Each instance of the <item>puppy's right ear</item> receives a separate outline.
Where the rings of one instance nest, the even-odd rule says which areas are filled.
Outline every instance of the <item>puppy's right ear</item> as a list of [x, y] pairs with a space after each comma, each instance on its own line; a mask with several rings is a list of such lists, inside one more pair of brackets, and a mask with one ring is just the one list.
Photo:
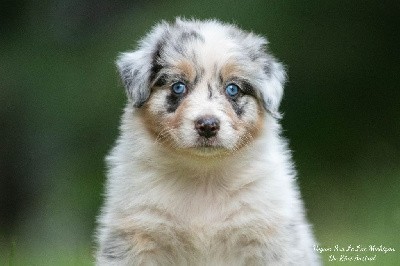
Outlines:
[[169, 26], [167, 23], [163, 22], [154, 27], [152, 31], [141, 41], [138, 50], [122, 53], [118, 58], [116, 62], [120, 75], [125, 87], [128, 98], [130, 99], [135, 107], [141, 107], [150, 96], [150, 82], [162, 67], [159, 63], [163, 40], [166, 32]]
[[141, 107], [149, 97], [150, 93], [149, 83], [149, 79], [151, 66], [151, 57], [142, 49], [133, 52], [129, 52], [123, 53], [119, 56], [116, 63], [128, 97], [133, 103], [134, 107]]

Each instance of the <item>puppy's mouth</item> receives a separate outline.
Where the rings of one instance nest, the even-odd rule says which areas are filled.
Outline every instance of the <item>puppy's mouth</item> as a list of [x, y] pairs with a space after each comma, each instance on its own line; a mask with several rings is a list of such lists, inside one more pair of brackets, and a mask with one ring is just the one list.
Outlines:
[[196, 148], [222, 148], [222, 147], [219, 142], [217, 138], [217, 137], [206, 138], [204, 137], [198, 137], [198, 138], [195, 145]]
[[197, 155], [204, 156], [211, 156], [220, 155], [228, 152], [228, 151], [227, 147], [223, 146], [217, 137], [206, 138], [202, 137], [198, 137], [198, 138], [192, 147], [190, 148], [191, 152]]

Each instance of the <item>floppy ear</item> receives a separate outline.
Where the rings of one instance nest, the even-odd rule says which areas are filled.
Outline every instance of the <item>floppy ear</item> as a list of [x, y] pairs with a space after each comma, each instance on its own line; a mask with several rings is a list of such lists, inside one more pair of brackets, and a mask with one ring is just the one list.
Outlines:
[[160, 55], [160, 51], [162, 47], [162, 42], [164, 34], [169, 26], [167, 23], [163, 22], [154, 27], [152, 31], [143, 39], [141, 41], [137, 50], [123, 53], [119, 56], [116, 62], [120, 75], [125, 87], [128, 98], [132, 101], [135, 107], [141, 107], [150, 96], [150, 83], [161, 67], [158, 62]]
[[271, 57], [265, 62], [264, 71], [268, 78], [266, 80], [264, 84], [263, 96], [264, 106], [267, 111], [274, 117], [279, 119], [282, 116], [279, 112], [279, 108], [283, 93], [284, 84], [286, 80], [286, 72], [283, 65], [281, 63], [277, 62], [275, 58]]
[[242, 37], [241, 43], [243, 44], [251, 59], [258, 62], [258, 68], [257, 73], [261, 74], [263, 78], [258, 80], [259, 76], [254, 77], [260, 87], [261, 96], [265, 110], [275, 118], [281, 118], [279, 111], [280, 104], [283, 94], [283, 89], [286, 78], [286, 73], [283, 65], [276, 60], [268, 51], [268, 41], [263, 37], [250, 33], [243, 39]]
[[143, 105], [150, 95], [149, 80], [151, 65], [151, 57], [147, 53], [143, 51], [143, 47], [138, 50], [133, 52], [129, 52], [121, 54], [118, 58], [116, 63], [122, 80], [124, 84], [128, 98], [132, 100], [134, 107], [139, 107]]

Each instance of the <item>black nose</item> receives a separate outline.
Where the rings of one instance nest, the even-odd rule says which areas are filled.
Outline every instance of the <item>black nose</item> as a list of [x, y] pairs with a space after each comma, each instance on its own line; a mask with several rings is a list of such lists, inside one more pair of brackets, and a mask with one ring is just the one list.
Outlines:
[[208, 138], [212, 137], [216, 135], [220, 128], [220, 122], [217, 118], [210, 116], [206, 116], [208, 117], [202, 117], [195, 121], [195, 128], [200, 136], [202, 136], [206, 138]]

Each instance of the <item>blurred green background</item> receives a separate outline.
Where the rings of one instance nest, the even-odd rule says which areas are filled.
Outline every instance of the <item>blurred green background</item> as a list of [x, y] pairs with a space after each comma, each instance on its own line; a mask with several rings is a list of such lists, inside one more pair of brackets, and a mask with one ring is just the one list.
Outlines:
[[[125, 100], [125, 95], [114, 64], [117, 54], [135, 47], [137, 40], [161, 19], [171, 20], [176, 16], [203, 18], [216, 18], [269, 37], [271, 51], [287, 66], [289, 77], [282, 106], [285, 136], [289, 138], [299, 173], [299, 182], [320, 247], [359, 245], [383, 245], [397, 250], [389, 253], [342, 253], [351, 256], [377, 255], [376, 259], [368, 265], [400, 265], [400, 28], [400, 1], [260, 1], [193, 1], [64, 0], [46, 1], [20, 0], [2, 0], [0, 4], [0, 265], [92, 265], [94, 223], [102, 200], [105, 169], [103, 159], [117, 137], [119, 120]], [[340, 262], [329, 262], [329, 251], [321, 254], [326, 265], [344, 265]], [[358, 262], [345, 265], [364, 265]]]

